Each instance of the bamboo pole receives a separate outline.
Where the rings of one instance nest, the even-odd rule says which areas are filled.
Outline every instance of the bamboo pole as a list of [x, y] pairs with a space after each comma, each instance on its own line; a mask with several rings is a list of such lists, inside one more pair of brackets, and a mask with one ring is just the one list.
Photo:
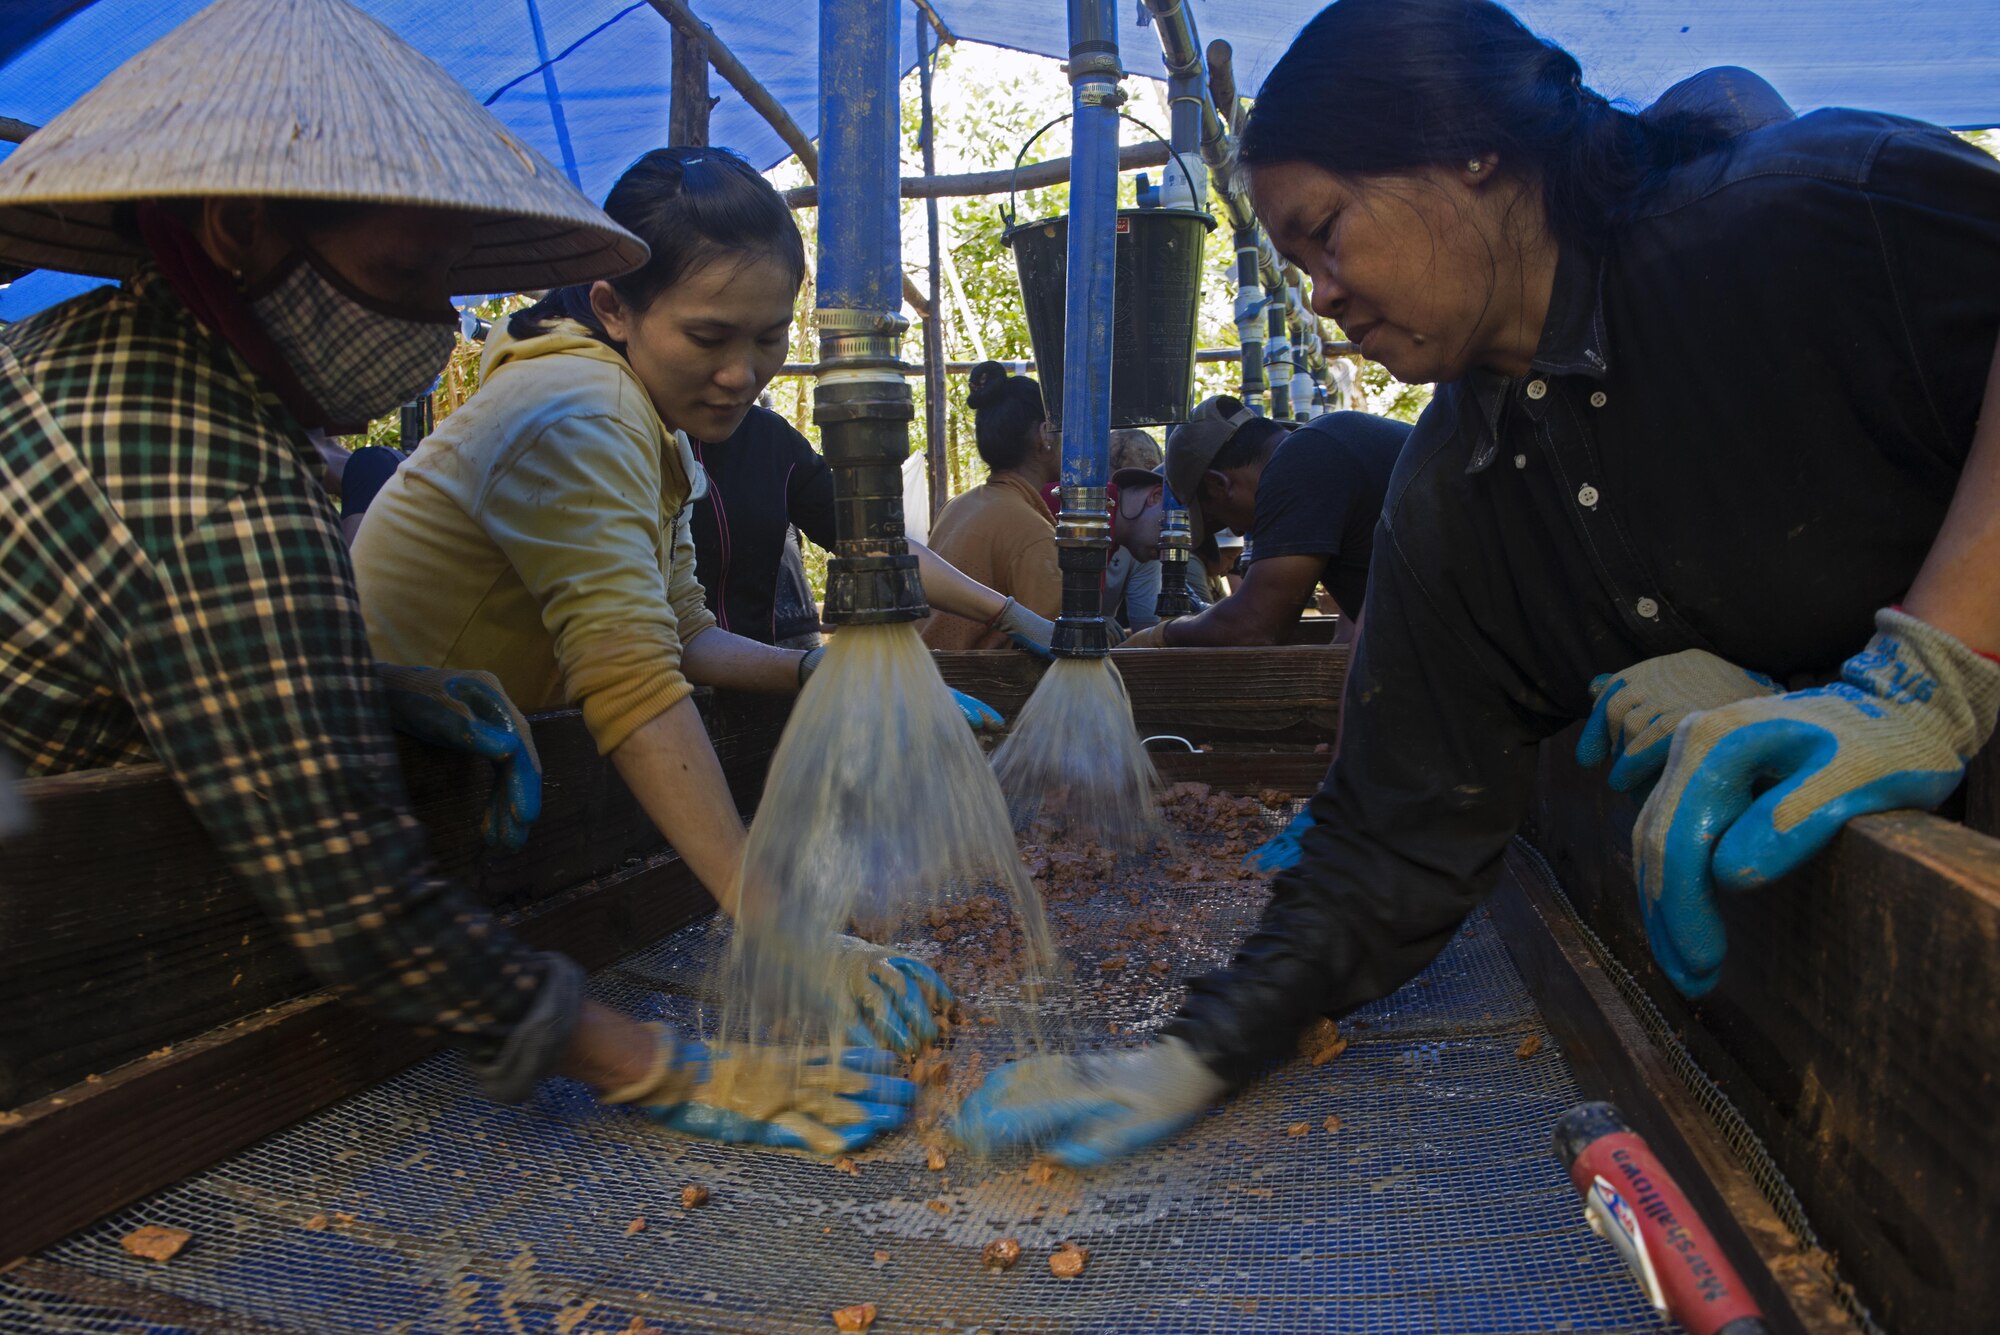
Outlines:
[[[1009, 168], [990, 171], [902, 178], [899, 191], [904, 199], [946, 198], [997, 195], [1008, 191], [1016, 176]], [[1067, 182], [1070, 174], [1070, 158], [1062, 157], [1023, 167], [1018, 174], [1018, 189], [1029, 190]], [[1164, 165], [1169, 159], [1169, 147], [1164, 141], [1152, 140], [1119, 148], [1119, 171]], [[799, 187], [783, 192], [787, 204], [795, 209], [817, 206], [819, 190], [816, 185]]]

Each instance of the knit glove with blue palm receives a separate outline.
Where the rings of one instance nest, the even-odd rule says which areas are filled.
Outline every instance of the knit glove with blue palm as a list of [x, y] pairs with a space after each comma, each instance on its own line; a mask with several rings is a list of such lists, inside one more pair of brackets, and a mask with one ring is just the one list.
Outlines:
[[1053, 661], [1051, 645], [1055, 629], [1054, 622], [1022, 606], [1010, 596], [993, 622], [993, 628], [1004, 634], [1018, 647], [1047, 661]]
[[849, 1049], [836, 1062], [824, 1054], [808, 1056], [796, 1049], [744, 1044], [721, 1047], [679, 1035], [662, 1025], [650, 1025], [658, 1040], [653, 1066], [644, 1079], [600, 1096], [601, 1103], [638, 1105], [649, 1117], [679, 1132], [706, 1139], [836, 1154], [855, 1150], [906, 1121], [917, 1092], [912, 1082], [889, 1075], [901, 1062], [893, 1053], [876, 1049]]
[[910, 1054], [940, 1034], [935, 1017], [956, 1001], [951, 990], [931, 966], [911, 956], [899, 954], [856, 937], [842, 935], [834, 938], [838, 957], [838, 973], [861, 1016], [848, 1031], [848, 1040], [865, 1046], [878, 1042], [900, 1053]]
[[376, 664], [377, 677], [386, 689], [395, 729], [434, 746], [469, 753], [495, 762], [497, 780], [481, 830], [488, 846], [507, 853], [521, 849], [541, 808], [541, 767], [528, 720], [510, 700], [496, 677], [483, 671]]
[[1966, 763], [1991, 736], [2000, 707], [2000, 666], [1949, 635], [1896, 609], [1884, 609], [1876, 614], [1877, 633], [1865, 649], [1844, 664], [1840, 681], [1823, 688], [1748, 700], [1689, 716], [1677, 731], [1665, 772], [1640, 814], [1633, 836], [1643, 914], [1655, 958], [1681, 992], [1696, 998], [1714, 987], [1726, 949], [1726, 933], [1715, 906], [1714, 885], [1747, 890], [1800, 868], [1854, 816], [1893, 809], [1934, 807], [1960, 783]]
[[1244, 856], [1243, 865], [1267, 876], [1295, 867], [1302, 856], [1301, 841], [1306, 831], [1314, 827], [1315, 821], [1308, 806], [1294, 816], [1284, 830]]
[[1224, 1084], [1182, 1039], [1169, 1037], [1139, 1049], [1066, 1055], [1041, 1055], [1013, 1063], [992, 1074], [962, 1105], [954, 1130], [958, 1139], [977, 1154], [1023, 1144], [1037, 1146], [1049, 1157], [1070, 1167], [1091, 1167], [1154, 1144], [1193, 1123], [1224, 1091]]
[[1619, 673], [1599, 675], [1589, 684], [1595, 703], [1576, 745], [1576, 761], [1584, 768], [1595, 768], [1608, 756], [1617, 754], [1607, 780], [1612, 789], [1623, 793], [1642, 789], [1654, 781], [1665, 766], [1676, 727], [1689, 715], [1746, 700], [1781, 694], [1781, 688], [1768, 677], [1744, 669], [1703, 650], [1688, 650], [1639, 662]]

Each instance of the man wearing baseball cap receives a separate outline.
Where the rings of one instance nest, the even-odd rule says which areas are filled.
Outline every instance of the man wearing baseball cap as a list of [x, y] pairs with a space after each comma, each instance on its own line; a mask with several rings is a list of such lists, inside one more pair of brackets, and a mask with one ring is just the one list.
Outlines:
[[0, 332], [0, 492], [9, 496], [10, 540], [0, 544], [0, 750], [30, 777], [158, 760], [228, 864], [322, 981], [392, 1020], [442, 1034], [466, 1051], [493, 1096], [516, 1101], [557, 1071], [697, 1134], [821, 1149], [850, 1148], [904, 1118], [914, 1091], [866, 1052], [848, 1069], [787, 1081], [783, 1055], [754, 1068], [748, 1044], [724, 1054], [586, 1000], [577, 963], [528, 949], [460, 888], [434, 876], [400, 780], [389, 724], [482, 752], [503, 765], [488, 833], [514, 846], [539, 810], [539, 772], [526, 722], [485, 674], [375, 668], [336, 511], [323, 490], [314, 433], [348, 434], [428, 389], [455, 344], [451, 294], [540, 288], [623, 274], [649, 253], [426, 58], [344, 0], [220, 0], [134, 57], [0, 162], [0, 262], [122, 278]]
[[[1353, 412], [1329, 413], [1298, 429], [1254, 414], [1231, 396], [1215, 396], [1198, 404], [1189, 421], [1169, 432], [1164, 461], [1165, 481], [1186, 506], [1193, 547], [1224, 528], [1248, 537], [1253, 555], [1238, 590], [1196, 615], [1169, 620], [1132, 635], [1121, 648], [1283, 644], [1295, 637], [1300, 610], [1312, 602], [1315, 586], [1323, 584], [1346, 617], [1358, 620], [1365, 595], [1370, 547], [1394, 462], [1410, 427], [1400, 422]], [[1158, 475], [1125, 469], [1112, 477], [1124, 496], [1149, 487], [1149, 506], [1163, 499]]]

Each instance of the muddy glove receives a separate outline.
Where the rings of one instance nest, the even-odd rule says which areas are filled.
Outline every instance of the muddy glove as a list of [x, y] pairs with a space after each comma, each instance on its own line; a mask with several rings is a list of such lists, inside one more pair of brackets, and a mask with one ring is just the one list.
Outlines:
[[957, 998], [930, 965], [912, 957], [899, 955], [854, 936], [835, 936], [840, 973], [862, 1017], [848, 1033], [848, 1041], [865, 1046], [877, 1042], [907, 1055], [938, 1036], [939, 1028], [934, 1017], [952, 1004]]
[[1243, 857], [1243, 865], [1262, 874], [1270, 875], [1295, 867], [1302, 856], [1301, 840], [1305, 832], [1314, 826], [1315, 822], [1308, 806], [1294, 816], [1283, 831]]
[[[989, 705], [972, 696], [956, 690], [951, 690], [952, 699], [973, 731], [997, 731], [1004, 727], [1004, 718]], [[819, 666], [827, 651], [824, 645], [806, 652], [799, 661], [798, 679], [801, 689]]]
[[1053, 622], [1022, 606], [1013, 597], [1008, 597], [1001, 611], [988, 626], [1008, 636], [1016, 646], [1045, 660], [1053, 661], [1051, 646], [1055, 628]]
[[1595, 704], [1575, 747], [1579, 766], [1593, 769], [1614, 752], [1618, 755], [1606, 780], [1613, 791], [1630, 792], [1650, 784], [1665, 766], [1675, 730], [1687, 715], [1743, 701], [1782, 693], [1776, 682], [1701, 650], [1688, 650], [1646, 660], [1615, 674], [1601, 674], [1589, 684]]
[[856, 1149], [906, 1121], [917, 1091], [913, 1083], [888, 1074], [901, 1064], [895, 1054], [875, 1049], [848, 1050], [836, 1064], [823, 1055], [807, 1058], [794, 1049], [742, 1044], [720, 1049], [654, 1024], [659, 1043], [651, 1072], [637, 1083], [599, 1095], [601, 1103], [638, 1105], [648, 1116], [678, 1132], [707, 1139], [836, 1154]]
[[1184, 1040], [1168, 1037], [1140, 1049], [1067, 1055], [1042, 1055], [1015, 1062], [994, 1073], [963, 1103], [954, 1128], [958, 1139], [977, 1154], [1022, 1144], [1037, 1146], [1052, 1159], [1072, 1167], [1091, 1167], [1151, 1145], [1189, 1126], [1224, 1093], [1224, 1085]]
[[1876, 613], [1877, 633], [1865, 649], [1844, 664], [1840, 681], [1828, 687], [1744, 701], [1688, 717], [1677, 731], [1665, 772], [1640, 814], [1633, 837], [1643, 911], [1654, 956], [1673, 983], [1690, 998], [1712, 989], [1726, 951], [1726, 934], [1714, 902], [1714, 884], [1746, 890], [1783, 876], [1809, 860], [1854, 816], [1885, 810], [1934, 807], [1959, 784], [1966, 762], [1991, 737], [2000, 708], [2000, 663], [1978, 654], [1949, 635], [1896, 609]]
[[508, 698], [496, 677], [488, 672], [376, 664], [377, 674], [387, 691], [395, 729], [434, 746], [471, 753], [496, 763], [496, 785], [481, 829], [488, 846], [507, 853], [521, 849], [541, 808], [541, 767], [527, 719]]
[[1169, 647], [1164, 639], [1165, 631], [1170, 619], [1163, 619], [1148, 627], [1135, 631], [1116, 647], [1129, 649]]

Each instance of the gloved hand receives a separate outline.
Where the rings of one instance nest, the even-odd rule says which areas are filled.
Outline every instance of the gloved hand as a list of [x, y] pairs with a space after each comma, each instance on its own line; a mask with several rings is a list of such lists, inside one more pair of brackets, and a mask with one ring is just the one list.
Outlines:
[[2000, 666], [1941, 631], [1897, 610], [1877, 612], [1877, 633], [1864, 650], [1844, 664], [1841, 681], [1824, 688], [1748, 700], [1691, 716], [1678, 728], [1664, 775], [1640, 813], [1633, 837], [1643, 911], [1654, 956], [1678, 989], [1694, 998], [1714, 987], [1726, 949], [1726, 932], [1714, 905], [1714, 883], [1747, 890], [1787, 874], [1815, 855], [1853, 816], [1885, 810], [1934, 807], [1958, 785], [1966, 763], [1991, 735], [2000, 709]]
[[1607, 778], [1610, 788], [1627, 793], [1651, 783], [1665, 765], [1676, 727], [1688, 715], [1744, 700], [1780, 694], [1782, 689], [1768, 677], [1741, 668], [1703, 650], [1688, 650], [1646, 660], [1615, 674], [1601, 674], [1589, 684], [1595, 703], [1576, 746], [1576, 760], [1583, 768], [1594, 768], [1616, 749], [1618, 756]]
[[1117, 646], [1122, 649], [1155, 648], [1169, 647], [1164, 638], [1166, 626], [1172, 618], [1158, 621], [1152, 625], [1133, 632]]
[[1017, 647], [1047, 660], [1053, 661], [1051, 646], [1055, 628], [1053, 622], [1022, 606], [1010, 596], [992, 624], [993, 628], [1007, 635]]
[[978, 1154], [1019, 1144], [1034, 1144], [1055, 1161], [1074, 1167], [1094, 1166], [1153, 1144], [1192, 1124], [1224, 1092], [1224, 1084], [1182, 1039], [1169, 1037], [1139, 1049], [1071, 1055], [1041, 1055], [1007, 1065], [992, 1075], [963, 1103], [954, 1128], [959, 1141]]
[[848, 1035], [849, 1041], [865, 1046], [878, 1041], [897, 1052], [908, 1054], [937, 1037], [939, 1030], [933, 1012], [942, 1012], [956, 1000], [954, 994], [930, 965], [912, 957], [900, 955], [856, 937], [843, 935], [833, 938], [839, 955], [839, 971], [862, 1017]]
[[992, 707], [973, 696], [951, 688], [950, 693], [959, 710], [974, 731], [997, 731], [1005, 727], [1004, 718]]
[[1308, 806], [1297, 813], [1283, 830], [1262, 845], [1246, 854], [1242, 860], [1244, 865], [1255, 871], [1268, 875], [1295, 867], [1301, 858], [1301, 840], [1305, 832], [1313, 827], [1315, 823]]
[[528, 721], [491, 673], [480, 671], [376, 664], [377, 675], [387, 691], [395, 729], [432, 745], [485, 757], [495, 763], [499, 774], [481, 830], [488, 846], [507, 853], [521, 849], [541, 808], [541, 767]]
[[[995, 731], [1004, 727], [1004, 718], [989, 705], [968, 694], [952, 689], [951, 694], [962, 715], [974, 731]], [[824, 645], [806, 652], [799, 661], [798, 678], [801, 689], [818, 668], [827, 651]]]
[[854, 1150], [906, 1121], [917, 1092], [912, 1082], [889, 1075], [901, 1064], [895, 1054], [875, 1049], [848, 1050], [836, 1064], [824, 1056], [807, 1058], [790, 1049], [744, 1044], [721, 1048], [677, 1035], [664, 1025], [650, 1025], [660, 1040], [649, 1075], [629, 1086], [601, 1094], [601, 1103], [638, 1105], [653, 1119], [684, 1134], [732, 1143], [746, 1143], [835, 1154]]

